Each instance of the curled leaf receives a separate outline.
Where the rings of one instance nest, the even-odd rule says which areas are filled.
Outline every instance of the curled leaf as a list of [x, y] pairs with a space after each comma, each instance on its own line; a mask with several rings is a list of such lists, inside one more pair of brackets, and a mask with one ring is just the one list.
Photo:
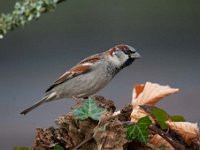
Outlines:
[[132, 102], [133, 108], [139, 105], [149, 105], [153, 106], [154, 105], [158, 102], [164, 97], [177, 92], [180, 90], [176, 88], [172, 88], [169, 86], [163, 86], [155, 83], [147, 82], [143, 85], [144, 84], [138, 85], [136, 85], [133, 91], [132, 100]]
[[138, 106], [134, 108], [131, 114], [131, 121], [133, 122], [137, 122], [139, 119], [148, 115], [144, 110], [139, 107], [141, 106]]
[[160, 149], [160, 150], [164, 149], [165, 150], [175, 150], [166, 140], [159, 135], [157, 134], [154, 135], [153, 134], [151, 138], [149, 138], [149, 143], [154, 145]]
[[183, 138], [187, 144], [191, 144], [192, 140], [197, 139], [199, 139], [199, 129], [197, 125], [197, 123], [183, 122], [176, 122], [166, 121], [166, 124], [168, 124], [169, 128], [175, 132], [177, 134]]

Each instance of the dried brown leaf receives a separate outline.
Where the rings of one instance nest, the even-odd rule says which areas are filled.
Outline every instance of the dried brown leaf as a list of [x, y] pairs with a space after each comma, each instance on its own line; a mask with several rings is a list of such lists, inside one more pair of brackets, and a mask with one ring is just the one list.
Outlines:
[[149, 138], [149, 143], [156, 146], [157, 148], [161, 149], [161, 150], [165, 148], [167, 150], [176, 150], [170, 145], [172, 144], [170, 144], [163, 138], [159, 135], [157, 134], [153, 135], [151, 135], [153, 136]]
[[[136, 106], [133, 110], [131, 114], [131, 121], [133, 122], [137, 122], [139, 119], [148, 115], [142, 108], [139, 107], [141, 106]], [[153, 121], [152, 118], [151, 120]]]
[[183, 122], [176, 122], [166, 121], [166, 122], [171, 130], [172, 130], [177, 134], [183, 138], [187, 144], [191, 144], [192, 140], [197, 139], [199, 139], [199, 129], [197, 125], [197, 123]]
[[123, 127], [123, 123], [118, 120], [117, 116], [113, 116], [112, 113], [107, 112], [103, 114], [100, 121], [98, 125], [94, 130], [94, 136], [93, 136], [97, 144], [98, 150], [123, 150], [123, 145], [127, 143], [125, 132], [125, 128]]
[[132, 102], [133, 108], [137, 107], [139, 105], [149, 105], [153, 106], [158, 102], [164, 97], [177, 92], [180, 90], [176, 88], [172, 88], [168, 86], [165, 86], [154, 83], [148, 82], [146, 82], [145, 85], [141, 84], [142, 85], [138, 85], [133, 89]]

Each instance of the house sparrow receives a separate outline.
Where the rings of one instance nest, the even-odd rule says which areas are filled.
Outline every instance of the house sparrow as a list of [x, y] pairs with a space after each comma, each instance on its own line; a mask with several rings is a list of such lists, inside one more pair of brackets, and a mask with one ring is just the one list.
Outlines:
[[120, 70], [131, 64], [136, 59], [140, 58], [140, 56], [132, 46], [121, 44], [122, 45], [117, 45], [104, 52], [90, 56], [86, 58], [70, 69], [58, 78], [46, 91], [47, 95], [30, 107], [21, 112], [20, 114], [26, 114], [42, 104], [50, 101], [59, 99], [64, 98], [85, 98], [91, 95], [97, 93], [101, 89], [107, 85]]

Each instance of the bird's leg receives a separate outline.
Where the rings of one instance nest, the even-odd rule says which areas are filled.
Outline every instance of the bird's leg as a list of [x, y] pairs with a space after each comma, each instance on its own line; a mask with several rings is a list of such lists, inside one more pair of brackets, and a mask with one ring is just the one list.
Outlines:
[[88, 99], [88, 97], [81, 98], [75, 97], [77, 96], [72, 96], [73, 99], [78, 103], [82, 102], [82, 103]]
[[86, 99], [84, 98], [77, 98], [76, 96], [72, 96], [72, 97], [76, 102], [76, 106], [80, 106], [84, 103]]
[[77, 102], [81, 101], [81, 98], [77, 98], [76, 96], [72, 96], [73, 99]]
[[76, 101], [78, 101], [83, 100], [83, 101], [88, 99], [88, 97], [79, 98], [75, 96], [72, 96], [72, 98]]

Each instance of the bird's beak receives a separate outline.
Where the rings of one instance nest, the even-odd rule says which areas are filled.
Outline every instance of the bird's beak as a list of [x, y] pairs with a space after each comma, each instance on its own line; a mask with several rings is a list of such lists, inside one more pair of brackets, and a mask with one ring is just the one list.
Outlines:
[[137, 52], [135, 52], [131, 54], [130, 57], [136, 59], [142, 58], [141, 57], [141, 55]]

